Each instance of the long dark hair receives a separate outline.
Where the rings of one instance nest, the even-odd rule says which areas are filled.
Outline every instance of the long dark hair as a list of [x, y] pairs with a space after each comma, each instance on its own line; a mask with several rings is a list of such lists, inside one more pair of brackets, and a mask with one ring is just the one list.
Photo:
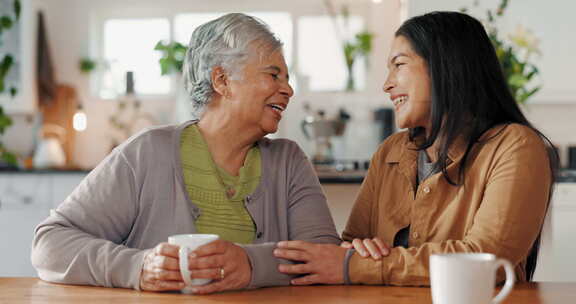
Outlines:
[[[441, 171], [447, 182], [455, 186], [464, 185], [464, 174], [471, 149], [485, 131], [497, 125], [515, 123], [529, 127], [542, 137], [548, 147], [553, 186], [558, 164], [558, 157], [549, 139], [531, 125], [521, 111], [507, 84], [493, 46], [482, 24], [471, 16], [456, 12], [434, 12], [414, 17], [408, 20], [397, 30], [395, 35], [405, 37], [410, 43], [413, 49], [426, 62], [431, 83], [431, 123], [430, 130], [425, 130], [421, 127], [408, 130], [412, 141], [427, 131], [428, 135], [424, 141], [418, 144], [418, 150], [428, 149], [438, 140], [436, 170]], [[466, 149], [458, 171], [458, 180], [453, 180], [447, 173], [448, 159], [448, 150], [461, 135], [465, 139]], [[527, 279], [530, 281], [535, 268], [540, 237], [539, 235], [527, 259]]]

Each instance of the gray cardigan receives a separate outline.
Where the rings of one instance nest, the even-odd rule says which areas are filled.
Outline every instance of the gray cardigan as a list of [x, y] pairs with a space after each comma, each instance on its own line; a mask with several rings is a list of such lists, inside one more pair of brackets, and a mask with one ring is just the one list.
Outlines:
[[[183, 182], [179, 145], [181, 131], [193, 121], [177, 126], [166, 126], [153, 128], [134, 136], [115, 149], [92, 171], [56, 210], [52, 210], [50, 216], [36, 227], [31, 255], [32, 262], [42, 280], [60, 283], [139, 289], [139, 281], [144, 257], [147, 251], [161, 242], [166, 242], [169, 235], [196, 232], [194, 223], [201, 213], [200, 209], [190, 201]], [[263, 137], [258, 143], [261, 150], [262, 174], [259, 187], [243, 202], [256, 225], [256, 237], [253, 244], [241, 245], [246, 251], [252, 267], [252, 276], [249, 288], [266, 286], [287, 285], [292, 277], [278, 272], [277, 265], [282, 261], [274, 257], [272, 252], [277, 242], [283, 240], [305, 240], [320, 243], [339, 243], [340, 239], [337, 234], [320, 184], [307, 157], [294, 142], [284, 139], [271, 140]]]

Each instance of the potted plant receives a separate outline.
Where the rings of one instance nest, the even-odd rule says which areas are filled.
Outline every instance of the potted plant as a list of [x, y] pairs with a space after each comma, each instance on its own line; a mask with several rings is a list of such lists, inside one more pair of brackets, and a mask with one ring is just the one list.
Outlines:
[[94, 59], [87, 57], [81, 57], [78, 63], [78, 67], [80, 70], [82, 74], [89, 74], [95, 70], [98, 65], [98, 64]]
[[181, 74], [187, 47], [182, 44], [178, 42], [164, 43], [163, 41], [159, 41], [156, 45], [154, 49], [161, 52], [162, 56], [159, 60], [162, 75], [166, 75], [176, 71], [177, 74]]
[[[501, 65], [504, 76], [513, 95], [518, 103], [523, 104], [533, 95], [540, 90], [541, 86], [531, 84], [539, 73], [538, 69], [532, 61], [532, 56], [541, 54], [538, 47], [539, 42], [537, 38], [528, 30], [521, 26], [517, 27], [516, 31], [505, 38], [501, 37], [498, 30], [497, 23], [504, 15], [508, 6], [509, 0], [502, 0], [495, 10], [486, 10], [486, 19], [481, 19], [492, 42]], [[462, 8], [461, 12], [467, 12], [468, 8]], [[474, 1], [474, 6], [478, 6], [478, 1]]]
[[325, 6], [331, 19], [337, 35], [342, 45], [342, 49], [347, 72], [347, 78], [345, 90], [350, 93], [356, 89], [353, 72], [354, 63], [361, 57], [365, 57], [367, 60], [372, 48], [373, 33], [365, 30], [352, 35], [350, 31], [349, 24], [350, 13], [347, 5], [342, 6], [340, 13], [342, 20], [341, 24], [338, 23], [338, 17], [336, 14], [333, 6], [331, 0], [325, 0]]
[[[6, 53], [4, 54], [0, 53], [0, 94], [4, 94], [8, 93], [12, 98], [17, 95], [17, 88], [6, 83], [6, 79], [14, 64], [14, 58], [12, 54]], [[0, 46], [3, 44], [2, 36], [6, 31], [10, 30], [19, 19], [21, 11], [21, 7], [20, 0], [13, 0], [12, 5], [12, 10], [0, 15]], [[0, 161], [13, 165], [17, 163], [15, 155], [7, 151], [0, 141]], [[0, 104], [0, 135], [2, 135], [8, 127], [12, 124], [12, 120], [4, 111], [2, 106]]]
[[362, 57], [368, 58], [372, 45], [372, 38], [373, 36], [370, 32], [364, 31], [356, 34], [353, 40], [344, 41], [343, 48], [347, 70], [348, 75], [347, 73], [346, 91], [355, 91], [355, 84], [353, 74], [353, 67], [355, 62], [357, 58]]
[[172, 120], [175, 122], [183, 122], [198, 117], [199, 113], [193, 108], [188, 95], [185, 90], [182, 77], [182, 73], [184, 61], [186, 55], [187, 47], [179, 42], [164, 43], [163, 41], [159, 41], [155, 47], [155, 50], [161, 52], [161, 57], [159, 60], [161, 71], [161, 75], [175, 74], [174, 84], [176, 84], [175, 97], [175, 105]]

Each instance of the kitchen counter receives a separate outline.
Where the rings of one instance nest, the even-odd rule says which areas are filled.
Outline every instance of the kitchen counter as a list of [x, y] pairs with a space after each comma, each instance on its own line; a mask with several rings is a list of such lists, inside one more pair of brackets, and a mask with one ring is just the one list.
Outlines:
[[[351, 170], [347, 171], [329, 170], [316, 171], [321, 183], [348, 184], [358, 184], [362, 183], [367, 172], [366, 170]], [[58, 175], [73, 174], [87, 174], [92, 170], [82, 169], [63, 169], [65, 170], [57, 169], [1, 169], [0, 174], [40, 174], [45, 175], [54, 174]], [[557, 180], [558, 183], [576, 183], [576, 169], [561, 169], [558, 175]]]
[[320, 177], [319, 179], [321, 184], [361, 184], [363, 181], [364, 177], [359, 177], [361, 176], [355, 177], [345, 177], [335, 176], [332, 176], [328, 177]]
[[320, 171], [316, 172], [318, 176], [321, 183], [324, 184], [330, 183], [331, 184], [359, 184], [363, 182], [365, 176], [367, 171], [332, 171], [328, 172], [324, 171]]
[[[331, 171], [317, 171], [317, 174], [321, 183], [325, 184], [358, 184], [362, 183], [364, 178], [367, 171], [363, 170], [353, 171], [338, 171], [335, 170]], [[561, 169], [558, 174], [556, 181], [558, 183], [576, 183], [576, 169]]]
[[576, 183], [576, 169], [561, 169], [559, 173], [557, 178], [557, 182], [561, 183], [565, 183], [569, 182], [572, 183]]

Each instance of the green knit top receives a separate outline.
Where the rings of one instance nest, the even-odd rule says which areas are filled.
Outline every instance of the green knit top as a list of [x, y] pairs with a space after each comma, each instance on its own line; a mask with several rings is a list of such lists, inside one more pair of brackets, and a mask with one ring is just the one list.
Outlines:
[[[221, 239], [237, 243], [248, 244], [253, 242], [256, 230], [255, 225], [243, 202], [244, 198], [254, 192], [260, 181], [261, 171], [260, 149], [256, 146], [252, 147], [247, 154], [244, 164], [240, 169], [239, 176], [233, 176], [215, 164], [205, 141], [196, 124], [192, 124], [183, 130], [180, 140], [181, 146], [180, 150], [185, 186], [191, 201], [195, 203], [201, 210], [201, 214], [195, 223], [197, 233], [207, 233], [219, 235]], [[234, 194], [229, 198], [226, 194], [226, 189], [233, 189]]]

